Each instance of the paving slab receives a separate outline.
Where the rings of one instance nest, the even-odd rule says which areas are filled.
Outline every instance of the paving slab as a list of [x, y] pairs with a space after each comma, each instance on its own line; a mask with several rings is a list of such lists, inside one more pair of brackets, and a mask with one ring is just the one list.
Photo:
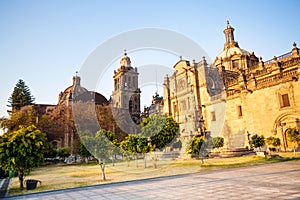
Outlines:
[[276, 163], [252, 166], [219, 170], [215, 171], [204, 172], [149, 179], [107, 184], [69, 189], [9, 197], [6, 199], [40, 199], [44, 200], [57, 199], [61, 200], [66, 199], [84, 200], [85, 199], [103, 199], [114, 200], [118, 199], [122, 200], [133, 199], [162, 199], [166, 200], [183, 199], [274, 199], [289, 199], [293, 200], [300, 199], [300, 161], [291, 161], [289, 162]]

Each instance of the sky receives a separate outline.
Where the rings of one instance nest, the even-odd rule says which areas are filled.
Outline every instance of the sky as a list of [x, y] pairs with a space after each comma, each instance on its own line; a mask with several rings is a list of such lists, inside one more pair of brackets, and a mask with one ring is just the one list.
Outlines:
[[[0, 0], [0, 67], [1, 71], [0, 86], [0, 117], [7, 116], [7, 102], [18, 80], [23, 79], [31, 91], [36, 103], [57, 104], [59, 92], [63, 91], [72, 84], [72, 78], [81, 68], [91, 53], [100, 45], [119, 34], [129, 31], [145, 28], [157, 28], [171, 30], [184, 35], [194, 41], [202, 47], [212, 60], [222, 51], [225, 40], [223, 32], [227, 19], [235, 30], [235, 40], [239, 42], [240, 47], [250, 52], [254, 51], [257, 56], [267, 60], [290, 51], [294, 42], [300, 45], [300, 0], [253, 0], [249, 1], [227, 0], [187, 0], [183, 1], [169, 0], [162, 1], [158, 0], [145, 1], [135, 0], [122, 1], [64, 0]], [[145, 51], [141, 53], [130, 53], [130, 49], [127, 49], [133, 66], [140, 66], [149, 63], [166, 66], [171, 69], [180, 58], [157, 52]], [[109, 78], [96, 89], [108, 99], [113, 89], [113, 79]], [[156, 90], [156, 86], [142, 88], [142, 106], [151, 104], [151, 97]], [[111, 69], [118, 69], [118, 59], [111, 63]], [[124, 49], [119, 49], [119, 53], [115, 58], [121, 58]], [[161, 93], [161, 83], [158, 83], [159, 92]]]

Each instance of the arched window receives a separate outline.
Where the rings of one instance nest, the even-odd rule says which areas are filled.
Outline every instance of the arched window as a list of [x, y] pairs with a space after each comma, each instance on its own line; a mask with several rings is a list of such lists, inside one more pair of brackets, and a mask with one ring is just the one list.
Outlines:
[[132, 112], [132, 108], [133, 104], [132, 105], [132, 100], [130, 100], [129, 103], [129, 112]]

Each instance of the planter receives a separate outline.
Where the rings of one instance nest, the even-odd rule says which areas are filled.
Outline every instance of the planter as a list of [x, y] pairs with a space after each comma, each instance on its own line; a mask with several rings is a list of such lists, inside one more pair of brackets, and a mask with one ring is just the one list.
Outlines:
[[26, 179], [26, 190], [32, 190], [36, 188], [38, 181], [41, 185], [41, 181], [32, 179], [28, 179], [27, 181]]

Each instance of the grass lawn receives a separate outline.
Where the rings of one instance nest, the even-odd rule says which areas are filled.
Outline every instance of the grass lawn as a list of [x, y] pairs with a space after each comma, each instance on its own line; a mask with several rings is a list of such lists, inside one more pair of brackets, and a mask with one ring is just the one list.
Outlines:
[[10, 196], [14, 195], [40, 192], [45, 191], [78, 187], [92, 185], [141, 179], [172, 175], [190, 173], [227, 168], [269, 163], [276, 162], [280, 162], [300, 159], [300, 152], [296, 152], [296, 156], [289, 152], [285, 153], [278, 153], [281, 158], [265, 158], [254, 156], [248, 156], [228, 158], [213, 158], [205, 159], [203, 165], [200, 160], [191, 159], [187, 160], [180, 160], [158, 161], [157, 164], [157, 168], [154, 168], [152, 162], [148, 161], [146, 169], [142, 160], [138, 161], [138, 167], [136, 167], [135, 161], [131, 161], [128, 166], [128, 162], [121, 162], [117, 163], [113, 167], [111, 163], [106, 166], [106, 173], [107, 181], [102, 181], [102, 175], [98, 164], [83, 164], [69, 165], [61, 164], [45, 166], [35, 169], [24, 179], [36, 179], [42, 181], [42, 185], [38, 184], [37, 189], [28, 191], [19, 189], [18, 177], [12, 178], [12, 185], [9, 192]]

